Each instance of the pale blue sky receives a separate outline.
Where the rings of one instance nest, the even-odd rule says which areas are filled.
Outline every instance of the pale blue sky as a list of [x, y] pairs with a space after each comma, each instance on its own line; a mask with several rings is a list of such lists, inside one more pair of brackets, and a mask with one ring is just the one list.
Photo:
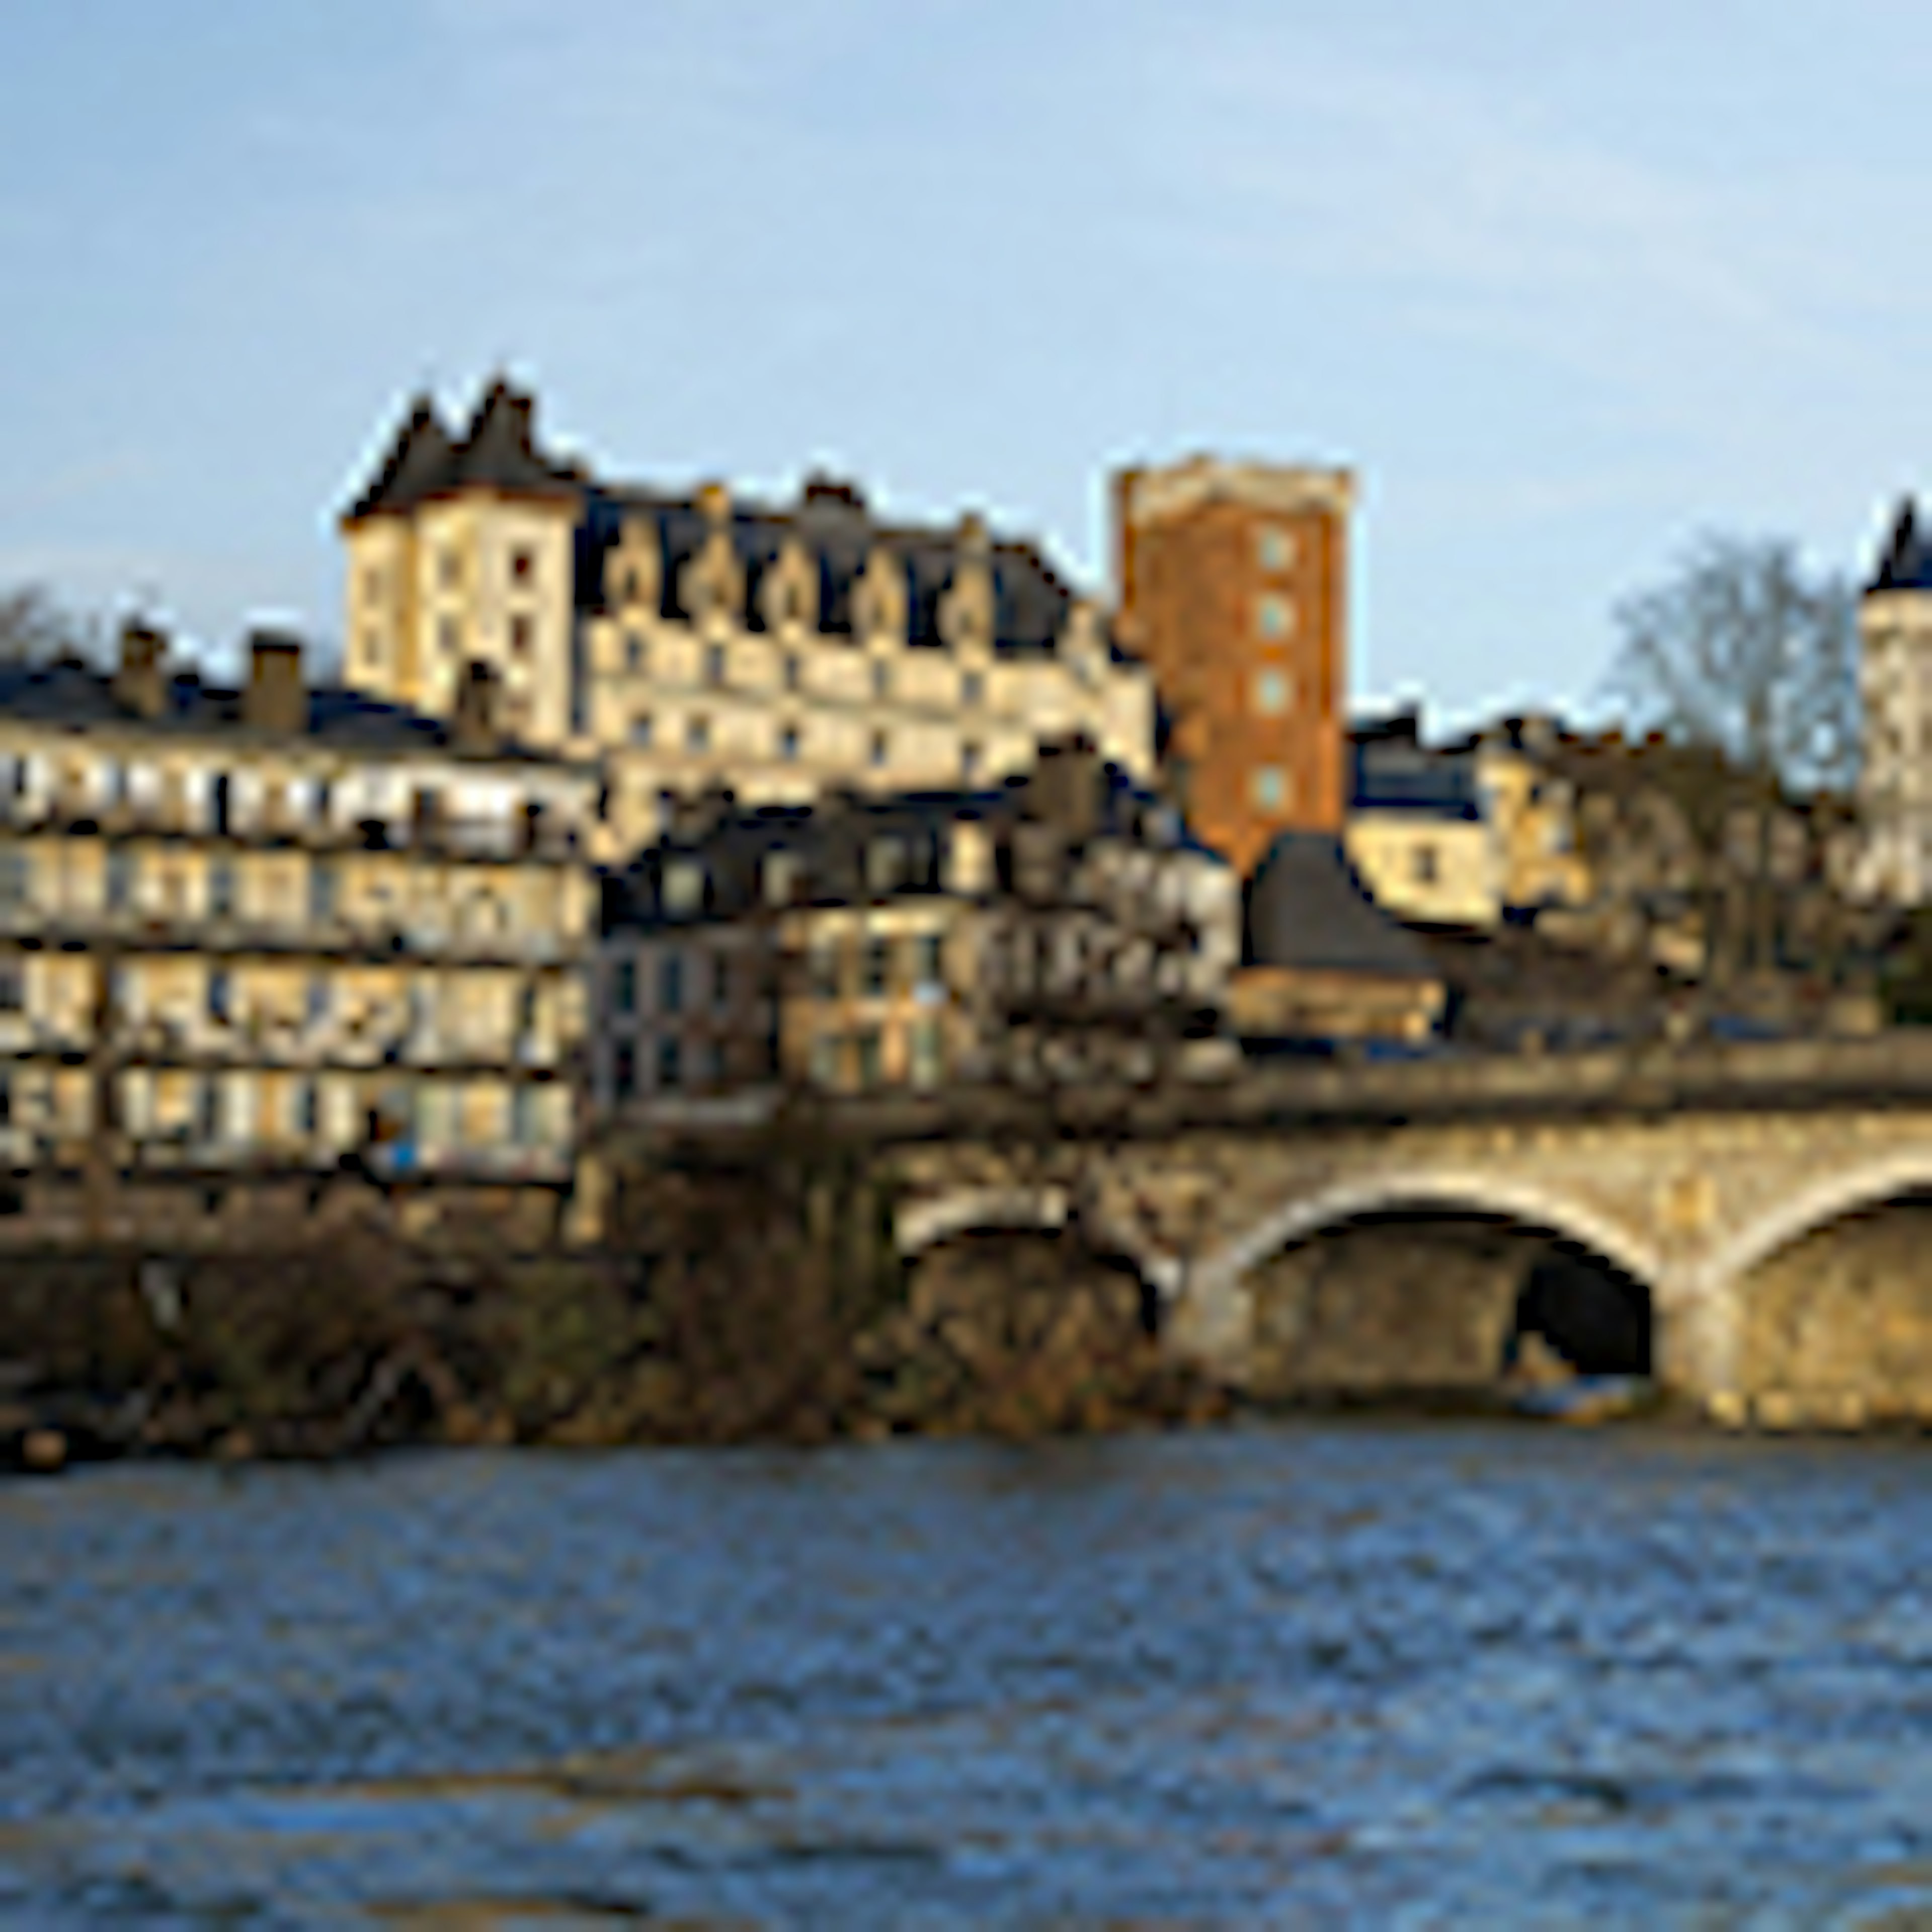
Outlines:
[[698, 0], [0, 0], [0, 584], [32, 577], [90, 605], [145, 590], [197, 636], [222, 641], [268, 610], [334, 630], [338, 564], [332, 515], [419, 381], [460, 407], [498, 363], [538, 386], [547, 432], [614, 474], [787, 490], [815, 462], [849, 470], [895, 512], [950, 516], [968, 500], [1032, 532], [1090, 584], [1107, 569], [1103, 478], [1115, 462], [1211, 449], [1358, 468], [1354, 688], [1365, 697], [1412, 689], [1457, 712], [1592, 691], [1610, 647], [1610, 605], [1660, 572], [1698, 527], [1792, 533], [1821, 562], [1862, 568], [1890, 498], [1932, 461], [1932, 268], [1922, 239], [1932, 14], [1858, 1], [1562, 8], [1509, 0], [1388, 5]]

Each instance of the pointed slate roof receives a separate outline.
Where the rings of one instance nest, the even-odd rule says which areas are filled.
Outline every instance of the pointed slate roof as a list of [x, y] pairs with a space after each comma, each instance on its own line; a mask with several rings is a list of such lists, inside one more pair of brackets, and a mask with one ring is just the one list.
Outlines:
[[446, 486], [455, 461], [456, 450], [429, 396], [419, 393], [372, 482], [345, 514], [345, 520], [352, 521], [379, 514], [404, 512]]
[[574, 501], [582, 496], [582, 484], [569, 472], [548, 461], [535, 448], [532, 398], [500, 378], [486, 390], [460, 443], [452, 440], [428, 396], [419, 394], [371, 484], [344, 514], [346, 522], [380, 514], [406, 513], [431, 498], [468, 489], [488, 490], [502, 495]]
[[1349, 864], [1338, 839], [1326, 832], [1291, 831], [1280, 836], [1258, 864], [1246, 889], [1243, 962], [1246, 965], [1365, 975], [1384, 979], [1433, 981], [1442, 976], [1423, 943], [1374, 902]]
[[1915, 502], [1909, 496], [1901, 500], [1892, 533], [1874, 576], [1867, 587], [1867, 595], [1889, 591], [1932, 590], [1932, 549], [1918, 527]]

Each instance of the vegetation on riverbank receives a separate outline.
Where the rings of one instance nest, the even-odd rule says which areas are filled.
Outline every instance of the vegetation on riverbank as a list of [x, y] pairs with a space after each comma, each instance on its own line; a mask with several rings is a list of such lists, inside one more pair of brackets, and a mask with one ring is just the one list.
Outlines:
[[163, 1264], [132, 1254], [22, 1258], [0, 1280], [0, 1440], [20, 1466], [75, 1456], [134, 1454], [320, 1458], [404, 1443], [808, 1442], [904, 1432], [983, 1432], [1020, 1436], [1202, 1418], [1220, 1411], [1218, 1393], [1166, 1360], [1149, 1328], [1136, 1277], [1096, 1261], [1010, 1244], [970, 1243], [910, 1279], [884, 1238], [884, 1208], [856, 1162], [818, 1149], [766, 1146], [736, 1168], [668, 1168], [640, 1178], [622, 1200], [608, 1246], [592, 1253], [517, 1257], [453, 1244], [412, 1246], [374, 1211], [346, 1217], [304, 1242]]

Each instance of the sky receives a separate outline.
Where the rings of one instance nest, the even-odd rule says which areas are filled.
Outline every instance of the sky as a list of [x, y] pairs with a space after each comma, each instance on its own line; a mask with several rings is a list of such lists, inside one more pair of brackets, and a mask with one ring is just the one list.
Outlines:
[[614, 477], [788, 496], [814, 466], [852, 475], [890, 514], [951, 520], [969, 505], [1040, 540], [1076, 583], [1108, 592], [1107, 473], [1199, 451], [1354, 469], [1351, 686], [1363, 706], [1412, 697], [1446, 720], [1600, 698], [1619, 599], [1664, 578], [1700, 532], [1792, 536], [1819, 567], [1864, 572], [1895, 500], [1932, 460], [1932, 253], [1919, 244], [1931, 135], [1932, 10], [1850, 0], [1559, 8], [1514, 0], [1318, 7], [1299, 0], [0, 0], [0, 588], [32, 580], [89, 610], [145, 603], [216, 656], [267, 618], [335, 634], [341, 574], [334, 520], [420, 386], [460, 412], [499, 369], [536, 388], [544, 437]]

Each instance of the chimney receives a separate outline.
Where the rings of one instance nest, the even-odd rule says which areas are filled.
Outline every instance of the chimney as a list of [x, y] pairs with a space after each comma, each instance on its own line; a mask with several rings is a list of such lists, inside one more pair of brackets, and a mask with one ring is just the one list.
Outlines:
[[488, 664], [473, 658], [465, 664], [458, 687], [451, 735], [452, 746], [458, 752], [486, 757], [500, 748], [500, 734], [498, 722], [499, 674]]
[[242, 722], [250, 728], [280, 735], [296, 735], [304, 730], [308, 720], [307, 693], [303, 682], [300, 642], [284, 636], [258, 632], [250, 637], [250, 674], [243, 697]]
[[139, 620], [130, 620], [121, 632], [119, 663], [112, 680], [112, 694], [117, 703], [134, 716], [148, 719], [159, 718], [166, 706], [164, 667], [168, 640], [162, 632]]
[[1042, 747], [1035, 767], [1025, 782], [1023, 812], [1028, 818], [1054, 826], [1070, 843], [1079, 844], [1093, 836], [1099, 827], [1104, 774], [1099, 754], [1090, 739], [1078, 736]]

